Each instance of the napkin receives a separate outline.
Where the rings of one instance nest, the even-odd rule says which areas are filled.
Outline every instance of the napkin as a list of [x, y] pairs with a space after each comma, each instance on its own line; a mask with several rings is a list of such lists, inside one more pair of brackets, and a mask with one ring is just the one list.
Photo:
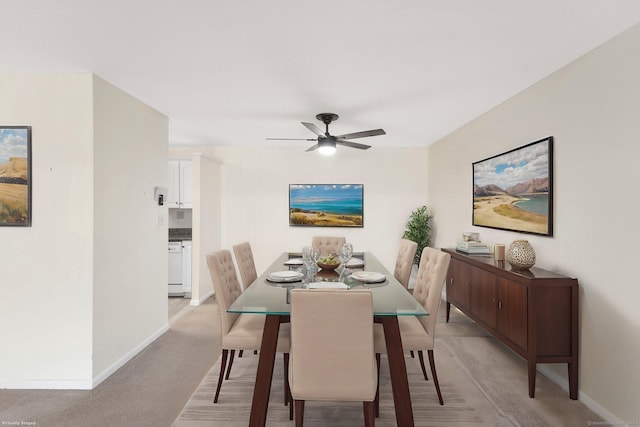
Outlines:
[[325, 289], [329, 288], [342, 289], [348, 289], [349, 287], [345, 283], [341, 282], [311, 282], [313, 283], [309, 283], [308, 288], [311, 289]]

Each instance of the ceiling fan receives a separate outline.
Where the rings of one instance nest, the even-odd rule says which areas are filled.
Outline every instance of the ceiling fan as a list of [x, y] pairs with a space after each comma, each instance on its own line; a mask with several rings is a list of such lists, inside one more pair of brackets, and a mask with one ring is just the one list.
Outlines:
[[314, 139], [312, 138], [305, 139], [295, 138], [265, 138], [268, 140], [290, 140], [317, 141], [317, 143], [305, 151], [312, 151], [317, 149], [321, 154], [328, 155], [335, 153], [337, 145], [345, 146], [365, 150], [372, 146], [349, 141], [347, 140], [353, 139], [387, 134], [383, 129], [377, 129], [346, 134], [334, 136], [329, 133], [329, 124], [339, 118], [338, 114], [330, 113], [321, 113], [316, 115], [316, 118], [324, 123], [327, 131], [323, 132], [315, 124], [304, 122], [300, 122], [318, 137]]

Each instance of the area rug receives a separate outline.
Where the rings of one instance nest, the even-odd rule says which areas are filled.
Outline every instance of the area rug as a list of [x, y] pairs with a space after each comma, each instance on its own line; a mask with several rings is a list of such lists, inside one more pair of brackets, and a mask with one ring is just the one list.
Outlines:
[[[460, 366], [459, 360], [441, 340], [437, 338], [435, 356], [444, 406], [439, 406], [433, 382], [424, 380], [417, 357], [413, 359], [407, 355], [407, 368], [415, 422], [415, 426], [516, 426], [520, 424], [501, 412], [468, 376], [468, 372]], [[258, 356], [245, 353], [244, 358], [236, 358], [230, 379], [223, 383], [218, 403], [213, 404], [212, 400], [217, 382], [220, 359], [215, 363], [174, 423], [173, 427], [234, 426], [247, 426], [257, 365]], [[363, 425], [362, 405], [357, 403], [343, 403], [307, 402], [305, 409], [305, 426], [312, 427], [326, 426], [347, 427]], [[294, 425], [289, 419], [288, 407], [283, 404], [283, 375], [282, 356], [278, 355], [275, 365], [267, 422], [267, 426]], [[376, 426], [396, 426], [387, 359], [383, 355], [381, 367], [380, 394], [380, 417], [376, 419]]]

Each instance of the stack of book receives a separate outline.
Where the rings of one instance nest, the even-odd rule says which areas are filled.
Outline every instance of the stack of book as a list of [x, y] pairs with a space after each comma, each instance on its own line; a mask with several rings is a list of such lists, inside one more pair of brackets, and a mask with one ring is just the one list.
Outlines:
[[458, 240], [457, 243], [456, 249], [461, 252], [471, 255], [491, 255], [491, 250], [487, 245], [480, 242], [474, 241], [470, 241]]

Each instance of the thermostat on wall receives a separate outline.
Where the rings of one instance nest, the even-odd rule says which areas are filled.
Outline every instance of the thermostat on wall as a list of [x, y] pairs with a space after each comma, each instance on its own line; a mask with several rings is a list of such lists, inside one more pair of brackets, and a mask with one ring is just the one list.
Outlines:
[[167, 189], [168, 188], [162, 187], [158, 186], [154, 187], [154, 200], [157, 201], [159, 206], [163, 206], [164, 202], [164, 198], [166, 197]]

